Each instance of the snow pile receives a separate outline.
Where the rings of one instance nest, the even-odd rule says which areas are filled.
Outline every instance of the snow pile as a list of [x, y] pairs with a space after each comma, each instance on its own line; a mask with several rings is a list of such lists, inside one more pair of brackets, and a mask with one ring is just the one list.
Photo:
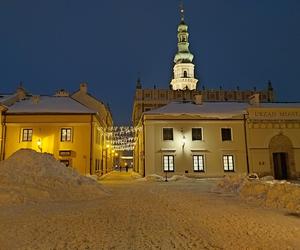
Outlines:
[[55, 159], [52, 155], [45, 153], [37, 153], [36, 151], [29, 149], [21, 149], [15, 153], [5, 161], [0, 162], [0, 205], [30, 202], [46, 201], [81, 200], [98, 198], [106, 194], [100, 185], [94, 180], [90, 178], [82, 176], [72, 169], [66, 167]]
[[213, 191], [221, 192], [223, 191], [228, 192], [232, 192], [236, 193], [240, 192], [240, 190], [245, 183], [246, 182], [248, 182], [248, 178], [245, 177], [247, 177], [246, 174], [237, 174], [235, 175], [228, 175], [226, 176], [218, 182], [216, 187], [215, 187]]
[[252, 201], [257, 201], [264, 205], [268, 207], [277, 208], [286, 208], [291, 211], [300, 213], [300, 185], [289, 183], [291, 182], [284, 181], [270, 180], [273, 178], [267, 177], [269, 178], [251, 180], [247, 176], [239, 175], [233, 175], [231, 176], [227, 176], [217, 184], [215, 191], [219, 191], [232, 192], [239, 194], [241, 198]]
[[138, 181], [142, 181], [157, 182], [162, 182], [166, 179], [161, 176], [156, 174], [151, 174], [153, 175], [149, 175], [143, 178], [140, 178], [136, 180]]
[[[143, 178], [138, 179], [136, 180], [141, 181], [158, 182], [164, 182], [166, 181], [166, 177], [161, 176], [156, 174], [151, 174], [153, 175], [149, 175]], [[170, 177], [167, 177], [167, 181], [171, 181], [169, 182], [175, 181], [192, 180], [194, 180], [183, 175], [174, 175]]]
[[168, 178], [168, 181], [179, 181], [194, 180], [183, 175], [174, 175], [170, 178]]

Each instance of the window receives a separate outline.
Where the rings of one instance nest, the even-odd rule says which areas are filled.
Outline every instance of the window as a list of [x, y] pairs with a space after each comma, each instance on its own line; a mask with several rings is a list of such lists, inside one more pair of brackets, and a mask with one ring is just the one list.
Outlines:
[[233, 155], [223, 155], [223, 167], [225, 172], [234, 172], [234, 159]]
[[173, 140], [173, 128], [163, 128], [163, 140]]
[[187, 71], [184, 71], [184, 78], [187, 78], [188, 76]]
[[202, 140], [202, 128], [192, 128], [192, 139], [193, 141], [198, 140]]
[[32, 129], [23, 129], [22, 132], [22, 141], [32, 141], [32, 137], [33, 131]]
[[62, 128], [61, 131], [61, 141], [71, 141], [72, 129], [70, 128]]
[[194, 155], [193, 158], [193, 168], [194, 172], [204, 172], [204, 155]]
[[174, 156], [172, 155], [164, 155], [163, 158], [163, 168], [164, 172], [174, 172]]
[[232, 137], [231, 128], [221, 128], [221, 131], [222, 141], [231, 141], [232, 139]]

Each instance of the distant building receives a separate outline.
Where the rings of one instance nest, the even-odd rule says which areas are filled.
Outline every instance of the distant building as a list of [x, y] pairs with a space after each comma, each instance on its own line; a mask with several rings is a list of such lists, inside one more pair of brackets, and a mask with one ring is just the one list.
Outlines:
[[136, 171], [143, 175], [157, 174], [162, 175], [184, 174], [190, 176], [217, 177], [232, 173], [256, 173], [261, 176], [272, 175], [277, 179], [300, 178], [300, 103], [260, 103], [256, 102], [252, 104], [231, 102], [200, 102], [196, 103], [186, 102], [173, 102], [161, 108], [143, 113], [142, 117], [136, 127], [136, 142], [134, 154], [134, 167]]
[[262, 90], [256, 90], [254, 87], [253, 90], [240, 90], [238, 86], [235, 90], [228, 90], [220, 88], [216, 90], [214, 89], [205, 89], [204, 87], [200, 90], [200, 84], [196, 78], [195, 73], [195, 66], [193, 62], [194, 57], [189, 48], [189, 39], [188, 26], [184, 20], [184, 14], [181, 15], [181, 20], [178, 26], [178, 35], [177, 33], [178, 41], [178, 51], [174, 58], [173, 76], [168, 89], [159, 89], [155, 87], [152, 89], [143, 89], [142, 84], [140, 79], [137, 80], [133, 108], [132, 117], [133, 125], [136, 126], [140, 119], [143, 112], [158, 108], [167, 104], [173, 101], [184, 100], [188, 100], [193, 101], [195, 96], [201, 94], [204, 101], [239, 102], [247, 102], [250, 96], [256, 93], [260, 94], [261, 102], [274, 102], [274, 91], [271, 82], [269, 82], [266, 89]]
[[108, 172], [112, 170], [113, 154], [108, 145], [106, 138], [107, 128], [113, 125], [111, 113], [107, 107], [100, 101], [90, 95], [87, 91], [87, 83], [82, 83], [79, 90], [71, 96], [64, 90], [60, 90], [53, 96], [37, 96], [31, 95], [23, 91], [24, 94], [17, 99], [18, 93], [6, 96], [1, 99], [3, 104], [1, 109], [3, 110], [0, 116], [2, 121], [1, 132], [1, 159], [5, 159], [19, 149], [24, 148], [30, 148], [40, 152], [46, 152], [51, 154], [67, 166], [76, 169], [82, 174], [96, 174], [100, 175]]

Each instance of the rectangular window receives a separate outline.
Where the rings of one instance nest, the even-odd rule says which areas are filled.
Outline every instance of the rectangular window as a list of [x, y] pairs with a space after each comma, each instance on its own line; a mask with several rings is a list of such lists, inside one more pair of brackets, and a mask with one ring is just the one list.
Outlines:
[[202, 128], [192, 128], [192, 139], [193, 141], [198, 140], [202, 140]]
[[72, 137], [72, 129], [70, 128], [62, 128], [61, 131], [61, 140], [62, 142], [67, 141], [71, 141]]
[[22, 132], [22, 141], [32, 141], [32, 137], [33, 131], [32, 129], [23, 129]]
[[172, 155], [164, 155], [163, 158], [163, 168], [164, 172], [174, 172], [174, 156]]
[[204, 172], [204, 155], [194, 155], [193, 158], [193, 168], [194, 172]]
[[232, 139], [232, 133], [231, 128], [221, 128], [221, 131], [222, 141], [231, 141]]
[[234, 156], [232, 155], [223, 155], [223, 167], [225, 172], [234, 172]]
[[163, 128], [163, 140], [173, 140], [173, 128]]

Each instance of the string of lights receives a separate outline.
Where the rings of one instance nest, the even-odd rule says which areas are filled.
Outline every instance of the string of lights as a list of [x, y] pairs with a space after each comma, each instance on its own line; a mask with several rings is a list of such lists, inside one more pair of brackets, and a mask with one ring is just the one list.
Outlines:
[[134, 127], [130, 126], [113, 126], [115, 127], [111, 127], [107, 128], [107, 135], [106, 139], [111, 142], [111, 147], [116, 151], [129, 151], [133, 150], [134, 146], [134, 134], [135, 132]]

